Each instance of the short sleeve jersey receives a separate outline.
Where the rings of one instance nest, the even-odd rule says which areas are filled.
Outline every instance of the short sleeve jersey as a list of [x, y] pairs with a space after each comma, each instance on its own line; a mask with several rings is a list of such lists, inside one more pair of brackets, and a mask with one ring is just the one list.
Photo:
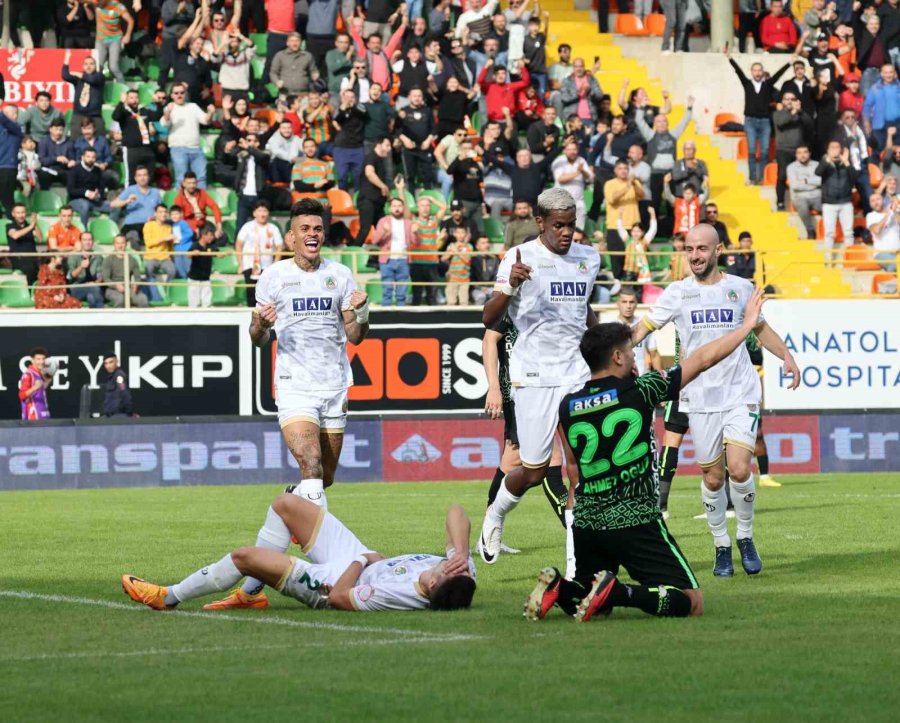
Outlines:
[[[643, 321], [652, 330], [659, 329], [672, 320], [675, 324], [680, 342], [680, 358], [687, 358], [703, 345], [720, 338], [742, 324], [746, 305], [755, 289], [750, 281], [724, 273], [722, 279], [716, 284], [699, 284], [693, 276], [673, 283], [668, 287]], [[686, 412], [712, 412], [729, 410], [745, 404], [759, 404], [761, 397], [760, 381], [752, 366], [746, 346], [742, 345], [717, 365], [701, 374], [681, 391], [678, 408]], [[764, 321], [761, 313], [758, 321]]]
[[520, 285], [518, 294], [509, 302], [508, 315], [518, 331], [518, 337], [510, 358], [510, 375], [513, 386], [551, 387], [584, 383], [590, 375], [579, 350], [579, 344], [586, 328], [588, 300], [601, 263], [598, 253], [591, 247], [573, 244], [566, 255], [551, 253], [538, 238], [521, 244], [506, 254], [498, 269], [495, 290], [500, 291], [507, 282], [518, 251], [523, 263], [531, 267], [531, 279]]
[[650, 333], [637, 345], [634, 347], [635, 359], [635, 365], [639, 376], [649, 371], [647, 360], [647, 355], [657, 350], [657, 344], [654, 332]]
[[498, 375], [503, 402], [510, 402], [512, 398], [512, 387], [509, 366], [511, 353], [515, 345], [518, 334], [517, 330], [510, 320], [508, 315], [504, 314], [500, 321], [493, 326], [492, 330], [502, 335], [498, 348]]
[[595, 530], [619, 529], [644, 524], [659, 519], [657, 449], [653, 427], [654, 409], [658, 403], [676, 399], [681, 382], [681, 367], [675, 367], [666, 372], [652, 371], [638, 377], [620, 378], [611, 376], [589, 381], [582, 389], [563, 398], [558, 411], [561, 427], [578, 463], [579, 481], [577, 488], [574, 527]]
[[342, 312], [350, 308], [350, 296], [357, 287], [351, 271], [345, 266], [323, 259], [317, 270], [308, 272], [299, 268], [293, 259], [286, 259], [275, 263], [264, 270], [256, 286], [257, 306], [272, 304], [276, 307], [275, 333], [277, 337], [275, 389], [293, 391], [346, 389], [354, 383], [346, 350], [347, 339]]
[[[368, 566], [361, 575], [356, 586], [351, 591], [352, 601], [356, 609], [366, 611], [399, 610], [415, 610], [427, 608], [430, 602], [419, 584], [419, 575], [446, 558], [430, 554], [406, 554], [380, 561]], [[469, 569], [473, 579], [475, 575], [474, 560], [469, 556]]]

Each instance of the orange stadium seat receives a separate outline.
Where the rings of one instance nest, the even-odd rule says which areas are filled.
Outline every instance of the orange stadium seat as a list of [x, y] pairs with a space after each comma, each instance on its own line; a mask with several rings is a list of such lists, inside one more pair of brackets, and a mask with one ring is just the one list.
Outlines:
[[652, 36], [661, 37], [664, 35], [665, 23], [665, 16], [661, 13], [654, 13], [645, 17], [644, 21], [647, 32]]
[[766, 186], [775, 186], [777, 182], [778, 168], [776, 163], [767, 163], [764, 168], [763, 185]]
[[747, 160], [749, 157], [749, 150], [748, 144], [746, 138], [742, 136], [739, 141], [737, 149], [736, 158], [738, 160]]
[[636, 15], [626, 13], [617, 15], [615, 30], [617, 34], [628, 36], [644, 36], [649, 35], [648, 30], [641, 23]]
[[340, 189], [332, 188], [327, 191], [328, 200], [334, 216], [357, 216], [358, 212], [349, 193]]
[[897, 280], [897, 273], [879, 273], [874, 275], [872, 279], [871, 292], [873, 294], [879, 294], [879, 285], [882, 284]]
[[883, 172], [881, 167], [872, 163], [868, 163], [868, 171], [870, 183], [873, 189], [877, 188], [881, 183], [883, 179]]
[[873, 253], [870, 246], [859, 244], [848, 245], [844, 250], [843, 263], [844, 268], [860, 271], [880, 271], [882, 266], [873, 260]]
[[722, 113], [717, 113], [714, 119], [714, 123], [715, 133], [727, 136], [736, 137], [743, 137], [745, 134], [741, 131], [724, 131], [720, 130], [721, 126], [727, 123], [737, 123], [743, 125], [743, 119], [736, 114], [724, 112]]

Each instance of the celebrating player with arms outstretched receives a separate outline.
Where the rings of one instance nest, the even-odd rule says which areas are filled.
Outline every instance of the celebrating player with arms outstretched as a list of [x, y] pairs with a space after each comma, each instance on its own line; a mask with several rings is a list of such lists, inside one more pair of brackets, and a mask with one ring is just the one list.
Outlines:
[[537, 239], [523, 243], [505, 256], [498, 270], [495, 290], [484, 307], [483, 324], [490, 329], [507, 313], [519, 334], [510, 358], [510, 377], [514, 388], [515, 416], [521, 466], [507, 472], [484, 519], [480, 544], [482, 558], [489, 564], [494, 564], [499, 556], [504, 519], [529, 488], [543, 484], [551, 458], [559, 403], [564, 395], [580, 387], [589, 376], [588, 368], [578, 352], [578, 344], [584, 329], [596, 324], [596, 318], [588, 303], [600, 265], [599, 254], [591, 247], [574, 244], [576, 203], [567, 191], [555, 187], [539, 195], [537, 223], [540, 233]]
[[[760, 411], [761, 385], [745, 346], [741, 345], [715, 368], [701, 375], [680, 393], [679, 409], [688, 413], [698, 462], [703, 471], [701, 494], [716, 549], [715, 576], [733, 576], [732, 550], [726, 519], [727, 498], [724, 488], [726, 458], [731, 478], [731, 486], [737, 524], [737, 541], [744, 570], [749, 574], [758, 574], [763, 566], [753, 541], [755, 486], [751, 466]], [[721, 247], [715, 227], [700, 223], [688, 232], [685, 248], [693, 276], [670, 284], [647, 316], [632, 329], [636, 345], [649, 333], [672, 321], [676, 324], [683, 356], [688, 356], [704, 344], [739, 326], [753, 291], [750, 281], [720, 272], [717, 265]], [[761, 317], [754, 330], [763, 347], [784, 361], [785, 373], [793, 376], [792, 389], [800, 384], [800, 371], [780, 336]]]
[[[635, 360], [630, 327], [619, 322], [600, 324], [586, 331], [579, 348], [591, 371], [591, 379], [582, 389], [563, 398], [559, 408], [560, 430], [568, 454], [577, 459], [579, 475], [576, 497], [574, 533], [576, 572], [574, 580], [563, 579], [554, 567], [545, 568], [525, 605], [525, 617], [541, 620], [555, 603], [582, 623], [598, 612], [606, 613], [616, 606], [635, 607], [658, 617], [680, 617], [703, 614], [703, 598], [693, 572], [665, 524], [658, 508], [658, 472], [653, 421], [655, 405], [673, 398], [699, 374], [722, 360], [737, 348], [756, 323], [764, 298], [760, 290], [747, 299], [742, 326], [702, 347], [670, 372], [652, 371], [638, 377], [632, 376]], [[638, 585], [622, 584], [615, 576], [622, 565]]]
[[[260, 348], [268, 342], [273, 328], [277, 337], [275, 381], [278, 416], [284, 439], [300, 468], [301, 480], [294, 493], [320, 506], [325, 506], [324, 488], [332, 484], [342, 445], [347, 411], [347, 391], [353, 380], [346, 350], [347, 342], [359, 344], [367, 335], [369, 310], [367, 295], [358, 290], [351, 271], [346, 267], [321, 257], [320, 252], [324, 239], [321, 203], [306, 198], [292, 206], [290, 235], [295, 257], [277, 262], [265, 269], [256, 286], [257, 306], [250, 325], [250, 338]], [[265, 607], [267, 602], [261, 581], [250, 578], [226, 599], [210, 604], [209, 609], [237, 607]], [[273, 543], [264, 524], [256, 546], [284, 550], [287, 546]]]
[[446, 558], [424, 553], [408, 554], [387, 558], [363, 545], [355, 535], [334, 516], [309, 501], [290, 494], [283, 494], [273, 502], [270, 511], [277, 516], [285, 549], [292, 535], [297, 539], [309, 561], [289, 556], [279, 551], [257, 547], [240, 548], [194, 573], [175, 585], [163, 587], [128, 574], [122, 576], [123, 589], [133, 600], [158, 610], [172, 610], [180, 603], [227, 589], [245, 575], [260, 579], [283, 594], [294, 598], [314, 609], [329, 608], [352, 611], [405, 610], [449, 610], [469, 607], [475, 590], [475, 567], [469, 552], [470, 522], [460, 505], [451, 505], [446, 518]]

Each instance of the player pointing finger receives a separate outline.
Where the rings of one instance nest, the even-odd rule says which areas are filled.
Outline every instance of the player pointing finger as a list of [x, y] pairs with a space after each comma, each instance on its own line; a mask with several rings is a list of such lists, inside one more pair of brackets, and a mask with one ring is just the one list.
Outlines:
[[512, 267], [509, 278], [509, 284], [514, 288], [519, 287], [523, 282], [531, 279], [531, 274], [532, 268], [522, 262], [521, 251], [518, 247], [516, 250], [516, 260]]

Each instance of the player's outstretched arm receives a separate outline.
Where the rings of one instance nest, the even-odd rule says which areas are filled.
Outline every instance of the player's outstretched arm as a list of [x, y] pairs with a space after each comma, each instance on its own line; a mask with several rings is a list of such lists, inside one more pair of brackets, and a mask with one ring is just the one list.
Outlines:
[[366, 338], [369, 328], [369, 307], [367, 293], [355, 289], [350, 296], [350, 308], [343, 311], [343, 319], [348, 340], [351, 344], [359, 344]]
[[801, 380], [801, 376], [799, 368], [791, 353], [786, 346], [784, 341], [777, 332], [768, 325], [764, 320], [754, 330], [761, 345], [767, 350], [784, 361], [784, 373], [792, 376], [792, 381], [789, 388], [793, 390], [799, 387]]
[[736, 349], [743, 344], [746, 338], [756, 327], [762, 306], [765, 301], [765, 296], [762, 289], [757, 288], [746, 305], [744, 318], [741, 326], [722, 337], [714, 341], [702, 346], [681, 364], [681, 386], [684, 387], [701, 373], [715, 365], [729, 355]]
[[471, 530], [471, 523], [463, 507], [458, 504], [452, 504], [448, 511], [446, 519], [446, 541], [447, 549], [453, 549], [454, 553], [445, 566], [444, 570], [447, 575], [469, 575], [469, 542]]
[[491, 329], [486, 329], [483, 338], [482, 347], [483, 357], [483, 365], [488, 383], [488, 390], [485, 403], [485, 411], [491, 419], [498, 419], [502, 414], [502, 396], [500, 384], [498, 367], [499, 361], [498, 344], [502, 342], [503, 336], [498, 332]]

